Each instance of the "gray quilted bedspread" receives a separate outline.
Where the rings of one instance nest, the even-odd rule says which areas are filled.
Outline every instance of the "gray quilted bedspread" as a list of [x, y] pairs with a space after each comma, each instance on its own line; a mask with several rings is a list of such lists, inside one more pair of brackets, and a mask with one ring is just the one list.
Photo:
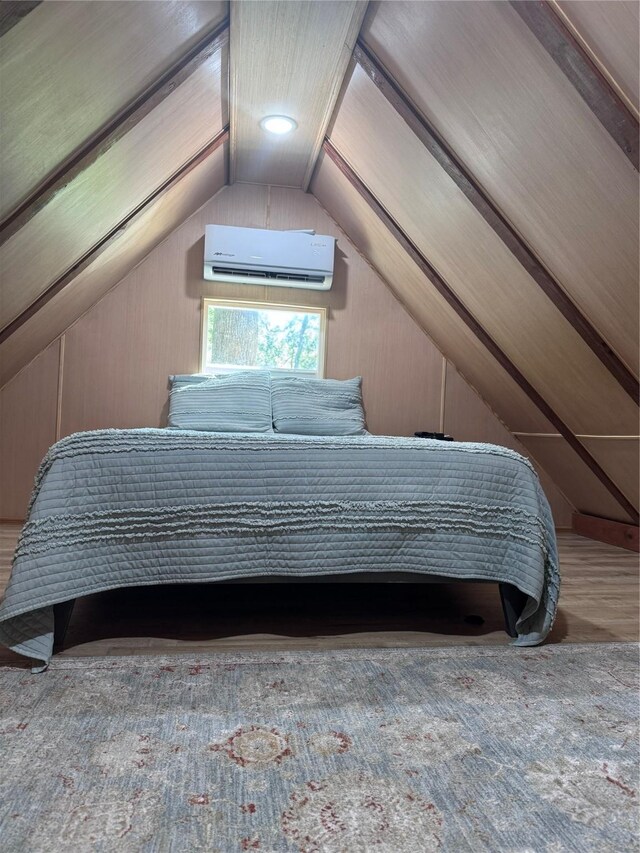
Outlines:
[[557, 604], [559, 578], [554, 528], [548, 504], [531, 463], [509, 449], [491, 445], [370, 436], [318, 437], [259, 434], [221, 434], [171, 430], [137, 429], [76, 433], [51, 447], [38, 472], [27, 521], [17, 546], [10, 581], [0, 609], [0, 642], [46, 666], [53, 650], [53, 604], [116, 587], [183, 582], [205, 582], [254, 576], [301, 576], [361, 572], [416, 572], [462, 579], [490, 580], [514, 584], [528, 597], [517, 625], [517, 645], [540, 644], [551, 628]]

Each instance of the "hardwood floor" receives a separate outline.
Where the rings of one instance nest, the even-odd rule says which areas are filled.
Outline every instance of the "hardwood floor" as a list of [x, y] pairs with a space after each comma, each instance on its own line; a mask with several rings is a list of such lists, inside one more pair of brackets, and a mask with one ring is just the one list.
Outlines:
[[[67, 656], [147, 654], [181, 651], [315, 649], [507, 644], [497, 584], [337, 584], [231, 584], [172, 586], [123, 589], [89, 596], [76, 603], [62, 654]], [[560, 605], [550, 642], [597, 642], [638, 640], [639, 622], [638, 554], [563, 532], [558, 537], [563, 582]], [[1, 525], [0, 530], [0, 589], [4, 589], [9, 576], [11, 558], [19, 530], [18, 525]], [[0, 649], [0, 663], [24, 666], [24, 659]]]

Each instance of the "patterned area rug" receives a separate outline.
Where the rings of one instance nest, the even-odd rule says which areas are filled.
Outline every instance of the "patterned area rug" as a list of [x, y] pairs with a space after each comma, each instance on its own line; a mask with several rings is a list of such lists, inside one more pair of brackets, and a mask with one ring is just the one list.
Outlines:
[[638, 843], [638, 647], [634, 644], [598, 644], [519, 649], [510, 647], [235, 654], [160, 657], [57, 659], [43, 676], [7, 668], [0, 670], [2, 751], [0, 770], [1, 847], [3, 851], [223, 851], [297, 851], [327, 853], [430, 851], [631, 851]]

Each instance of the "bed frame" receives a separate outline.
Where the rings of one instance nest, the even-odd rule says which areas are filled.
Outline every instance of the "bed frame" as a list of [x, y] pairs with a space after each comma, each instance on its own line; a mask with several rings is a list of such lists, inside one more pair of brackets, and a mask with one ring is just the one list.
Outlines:
[[[514, 586], [509, 584], [498, 583], [504, 619], [506, 633], [513, 638], [517, 637], [516, 625], [517, 614], [521, 613], [527, 596]], [[53, 653], [55, 654], [63, 650], [66, 636], [76, 599], [53, 605], [54, 619], [54, 640]], [[309, 582], [313, 583], [324, 582], [363, 583], [372, 579], [372, 575], [352, 576], [332, 576], [322, 578], [299, 578], [300, 582]], [[452, 578], [428, 576], [417, 576], [412, 574], [410, 579], [406, 576], [394, 578], [396, 581], [430, 583], [452, 583]], [[262, 578], [262, 582], [273, 583], [292, 583], [290, 578], [276, 578]], [[233, 581], [222, 581], [221, 583], [257, 582], [261, 582], [259, 579], [240, 579]], [[383, 579], [378, 576], [375, 580]]]

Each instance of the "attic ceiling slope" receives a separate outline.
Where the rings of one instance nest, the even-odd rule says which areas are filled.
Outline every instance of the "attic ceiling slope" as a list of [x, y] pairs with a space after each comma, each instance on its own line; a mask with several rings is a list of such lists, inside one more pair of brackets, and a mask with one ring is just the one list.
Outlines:
[[355, 68], [335, 119], [330, 141], [379, 203], [447, 283], [453, 293], [519, 371], [574, 433], [631, 434], [636, 430], [638, 410], [634, 401], [627, 395], [479, 213], [359, 68]]
[[637, 404], [639, 400], [639, 390], [638, 381], [602, 338], [531, 249], [462, 164], [439, 138], [436, 132], [410, 102], [404, 93], [375, 56], [360, 40], [354, 50], [354, 59], [402, 119], [465, 195], [553, 303]]
[[106, 152], [75, 178], [0, 248], [0, 263], [5, 284], [0, 314], [0, 325], [6, 326], [22, 314], [32, 303], [72, 269], [85, 254], [100, 244], [111, 231], [118, 228], [143, 203], [209, 145], [220, 131], [220, 54], [213, 56], [167, 98]]
[[500, 2], [371, 3], [360, 35], [401, 87], [417, 110], [424, 116], [526, 242], [605, 341], [637, 377], [639, 368], [638, 323], [638, 236], [637, 171], [511, 5]]
[[[312, 189], [387, 279], [425, 329], [474, 381], [486, 400], [495, 397], [502, 417], [513, 430], [523, 414], [523, 401], [494, 387], [506, 373], [530, 401], [524, 416], [532, 421], [532, 403], [544, 416], [546, 427], [522, 432], [522, 441], [540, 444], [563, 489], [583, 511], [638, 523], [637, 490], [627, 472], [637, 458], [637, 381], [624, 362], [637, 364], [637, 173], [541, 44], [508, 4], [446, 3], [399, 3], [371, 3], [354, 56], [359, 65], [348, 72]], [[595, 242], [586, 247], [605, 278], [582, 280], [570, 269], [572, 290], [558, 272], [567, 250], [580, 259], [586, 232]], [[553, 265], [531, 237], [542, 224], [553, 247]], [[571, 229], [556, 213], [561, 205], [581, 226]], [[350, 184], [365, 202], [356, 220], [352, 211], [359, 205], [343, 184]], [[519, 204], [506, 211], [498, 194], [507, 190]], [[484, 371], [475, 370], [478, 342], [485, 346]], [[550, 218], [564, 234], [562, 248], [548, 226]], [[458, 132], [474, 156], [460, 157]], [[469, 335], [463, 340], [461, 323], [476, 337], [476, 357]], [[491, 171], [478, 175], [477, 163], [486, 167], [491, 157]], [[623, 359], [608, 351], [613, 339]], [[618, 217], [620, 227], [612, 230], [610, 216]], [[530, 148], [523, 159], [517, 146]], [[372, 62], [374, 50], [385, 62]], [[371, 216], [383, 225], [376, 232]]]
[[[231, 144], [230, 180], [307, 188], [367, 6], [362, 0], [238, 0], [231, 0], [230, 65]], [[259, 126], [261, 119], [269, 115], [285, 115], [297, 121], [297, 129], [286, 136], [272, 137]]]
[[4, 35], [42, 2], [42, 0], [3, 0], [0, 6], [0, 37]]
[[[71, 159], [58, 164], [51, 177], [34, 189], [28, 200], [5, 225], [0, 252], [3, 286], [0, 308], [0, 343], [12, 334], [112, 243], [144, 210], [226, 140], [228, 61], [226, 19], [215, 19], [195, 41], [180, 22], [193, 4], [168, 3], [144, 4], [148, 9], [156, 6], [163, 21], [172, 9], [174, 36], [162, 35], [176, 47], [178, 35], [187, 35], [183, 50], [175, 50], [170, 65], [164, 64], [159, 75], [82, 144]], [[80, 22], [91, 23], [90, 30], [109, 42], [96, 23], [104, 23], [104, 3], [83, 4]], [[200, 3], [185, 18], [192, 30], [204, 14]], [[57, 107], [64, 114], [67, 109], [65, 92], [56, 87], [52, 93], [58, 98]], [[206, 3], [207, 14], [226, 12], [226, 3]], [[66, 2], [50, 4], [64, 21], [67, 10]], [[29, 34], [26, 22], [10, 31], [26, 38]], [[19, 69], [29, 51], [16, 54], [14, 65]], [[131, 24], [129, 13], [113, 21], [125, 25]], [[106, 73], [100, 58], [96, 63]], [[78, 60], [72, 53], [69, 63]]]
[[604, 72], [637, 117], [639, 112], [640, 78], [638, 71], [640, 48], [638, 33], [640, 29], [640, 4], [635, 0], [616, 0], [615, 4], [607, 0], [560, 0], [556, 0], [554, 7], [594, 61]]
[[427, 278], [460, 318], [473, 332], [496, 360], [512, 377], [533, 403], [557, 430], [574, 452], [592, 472], [636, 524], [640, 518], [637, 510], [580, 441], [576, 437], [571, 430], [514, 364], [460, 300], [448, 284], [378, 202], [365, 185], [350, 168], [330, 142], [326, 140], [324, 149], [384, 223], [392, 236], [398, 241]]
[[[207, 34], [144, 92], [93, 136], [43, 182], [19, 205], [10, 212], [0, 224], [0, 246], [22, 227], [59, 192], [128, 133], [153, 110], [160, 106], [167, 97], [211, 58], [225, 50], [228, 42], [228, 19], [226, 18]], [[223, 118], [226, 122], [227, 109], [223, 109]]]
[[226, 145], [222, 145], [196, 165], [162, 193], [136, 217], [84, 268], [35, 312], [6, 340], [0, 344], [0, 388], [5, 385], [22, 370], [49, 344], [64, 332], [116, 285], [162, 241], [222, 188], [226, 182]]
[[558, 7], [546, 0], [539, 2], [532, 0], [510, 0], [510, 4], [570, 81], [597, 118], [637, 170], [639, 165], [638, 124], [636, 116], [628, 107], [625, 99], [621, 98], [616, 87], [611, 86], [608, 80], [585, 52], [582, 46], [564, 22], [564, 17], [553, 11]]
[[[327, 154], [322, 153], [312, 184], [313, 193], [370, 261], [425, 331], [508, 426], [528, 446], [530, 435], [542, 436], [542, 453], [534, 455], [553, 476], [554, 481], [581, 511], [627, 522], [637, 517], [637, 512], [623, 493], [619, 502], [565, 440], [557, 434], [558, 443], [551, 449], [546, 442], [546, 436], [554, 437], [554, 428], [526, 395], [507, 370], [494, 358], [436, 289], [428, 286], [423, 271], [395, 239], [391, 239], [385, 225], [355, 187]], [[611, 469], [599, 453], [599, 467]], [[522, 424], [529, 424], [523, 432], [515, 432], [523, 429]], [[548, 455], [549, 448], [556, 452]], [[620, 495], [617, 486], [613, 491]]]
[[182, 2], [178, 0], [149, 3], [136, 0], [121, 3], [60, 1], [41, 3], [3, 37], [0, 53], [0, 109], [3, 119], [0, 129], [0, 215], [3, 219], [54, 171], [150, 86], [208, 31], [214, 28], [226, 16], [227, 4], [223, 2]]

